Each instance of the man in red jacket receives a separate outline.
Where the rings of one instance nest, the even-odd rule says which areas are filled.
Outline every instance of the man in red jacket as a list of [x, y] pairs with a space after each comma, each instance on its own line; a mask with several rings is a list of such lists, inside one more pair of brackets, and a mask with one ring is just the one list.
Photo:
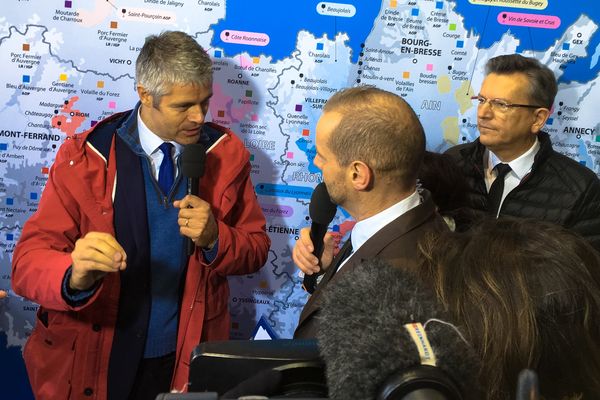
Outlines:
[[[36, 399], [152, 399], [170, 389], [185, 390], [191, 351], [200, 341], [229, 339], [228, 276], [254, 273], [265, 263], [270, 242], [265, 230], [265, 220], [256, 198], [250, 176], [249, 154], [239, 139], [228, 129], [204, 121], [212, 91], [212, 67], [210, 58], [193, 38], [182, 32], [165, 32], [147, 39], [136, 62], [137, 89], [140, 101], [133, 110], [112, 116], [86, 132], [68, 137], [58, 153], [37, 211], [25, 224], [13, 258], [12, 284], [15, 292], [40, 304], [37, 323], [24, 349], [24, 357]], [[205, 175], [199, 182], [199, 196], [186, 194], [185, 181], [177, 168], [183, 146], [200, 142], [206, 148]], [[190, 257], [186, 252], [186, 238], [193, 240], [196, 249]]]

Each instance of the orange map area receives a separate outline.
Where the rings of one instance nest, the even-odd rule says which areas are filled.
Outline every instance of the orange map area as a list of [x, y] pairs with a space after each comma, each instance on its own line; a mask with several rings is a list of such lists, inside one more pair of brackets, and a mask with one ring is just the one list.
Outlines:
[[352, 220], [347, 220], [338, 225], [340, 231], [334, 232], [330, 232], [334, 238], [335, 247], [334, 252], [336, 256], [340, 249], [343, 244], [342, 240], [348, 232], [350, 232], [356, 223], [356, 221]]
[[237, 107], [233, 98], [224, 92], [221, 85], [217, 83], [213, 83], [213, 96], [210, 102], [210, 113], [213, 120], [222, 121], [224, 118], [234, 123], [237, 123], [244, 120], [253, 110], [253, 106], [250, 104], [239, 104]]
[[86, 118], [80, 110], [73, 108], [75, 104], [79, 99], [79, 96], [75, 96], [70, 99], [65, 101], [65, 105], [61, 108], [60, 113], [52, 118], [52, 127], [57, 128], [68, 136], [72, 136], [76, 134], [77, 129], [82, 125]]

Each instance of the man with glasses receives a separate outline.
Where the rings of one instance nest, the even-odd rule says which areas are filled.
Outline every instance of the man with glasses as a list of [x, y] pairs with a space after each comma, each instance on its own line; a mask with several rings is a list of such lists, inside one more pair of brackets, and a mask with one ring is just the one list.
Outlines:
[[552, 71], [535, 59], [514, 54], [500, 56], [490, 59], [486, 65], [486, 74], [479, 94], [473, 98], [478, 107], [477, 116], [480, 137], [471, 143], [455, 146], [447, 151], [457, 162], [469, 184], [467, 207], [474, 215], [490, 214], [495, 217], [510, 216], [533, 218], [553, 222], [574, 230], [588, 239], [600, 251], [600, 181], [594, 172], [575, 161], [554, 151], [548, 134], [542, 131], [549, 116], [558, 89], [556, 80]]

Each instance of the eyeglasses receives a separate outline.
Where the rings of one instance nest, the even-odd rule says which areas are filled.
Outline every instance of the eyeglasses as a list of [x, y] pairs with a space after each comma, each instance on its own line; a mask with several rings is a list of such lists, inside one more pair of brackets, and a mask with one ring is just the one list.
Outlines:
[[546, 108], [546, 107], [535, 105], [518, 104], [510, 103], [500, 99], [488, 99], [480, 95], [478, 96], [474, 96], [470, 98], [477, 102], [478, 106], [482, 106], [486, 103], [489, 103], [491, 109], [501, 112], [506, 112], [512, 108], [531, 108], [535, 109], [540, 108]]

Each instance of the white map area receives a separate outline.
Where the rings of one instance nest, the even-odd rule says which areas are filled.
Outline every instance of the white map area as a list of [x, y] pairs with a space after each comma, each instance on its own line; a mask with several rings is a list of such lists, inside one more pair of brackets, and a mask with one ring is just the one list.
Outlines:
[[[522, 43], [508, 31], [489, 48], [477, 48], [479, 36], [465, 28], [463, 17], [455, 12], [453, 1], [419, 1], [419, 17], [412, 15], [416, 2], [398, 0], [395, 8], [384, 0], [357, 59], [346, 32], [328, 36], [301, 29], [294, 33], [295, 49], [279, 60], [250, 46], [237, 54], [221, 57], [221, 49], [212, 46], [215, 33], [211, 27], [226, 16], [225, 1], [183, 0], [56, 1], [51, 4], [42, 0], [16, 1], [3, 2], [4, 11], [0, 21], [0, 59], [3, 67], [0, 82], [0, 289], [9, 289], [11, 254], [25, 220], [36, 209], [52, 160], [66, 133], [79, 133], [114, 112], [130, 109], [136, 101], [133, 63], [146, 35], [173, 28], [193, 34], [215, 60], [215, 87], [208, 118], [237, 132], [252, 154], [252, 178], [267, 217], [269, 233], [273, 243], [266, 266], [258, 274], [231, 279], [232, 338], [248, 338], [262, 316], [281, 339], [291, 337], [306, 296], [300, 285], [301, 279], [291, 261], [291, 251], [298, 229], [308, 225], [307, 197], [294, 197], [281, 188], [299, 188], [309, 192], [321, 178], [311, 161], [314, 156], [314, 129], [324, 103], [335, 90], [358, 83], [372, 84], [403, 96], [413, 107], [425, 125], [429, 150], [442, 151], [451, 145], [476, 139], [476, 109], [469, 97], [477, 93], [482, 80], [485, 61], [493, 56], [515, 52]], [[561, 84], [549, 130], [557, 149], [599, 172], [599, 120], [595, 114], [600, 95], [597, 75], [592, 81]], [[562, 63], [589, 56], [587, 45], [599, 26], [583, 13], [573, 25], [561, 27], [564, 33], [554, 45], [540, 52], [523, 51], [549, 65], [560, 77]], [[22, 346], [35, 320], [34, 305], [13, 294], [0, 304], [0, 333], [5, 332], [8, 346]], [[348, 230], [345, 216], [339, 212], [334, 222], [343, 236]], [[259, 185], [276, 185], [275, 195], [262, 194]], [[578, 43], [563, 50], [563, 42]], [[596, 64], [597, 54], [590, 58]]]

